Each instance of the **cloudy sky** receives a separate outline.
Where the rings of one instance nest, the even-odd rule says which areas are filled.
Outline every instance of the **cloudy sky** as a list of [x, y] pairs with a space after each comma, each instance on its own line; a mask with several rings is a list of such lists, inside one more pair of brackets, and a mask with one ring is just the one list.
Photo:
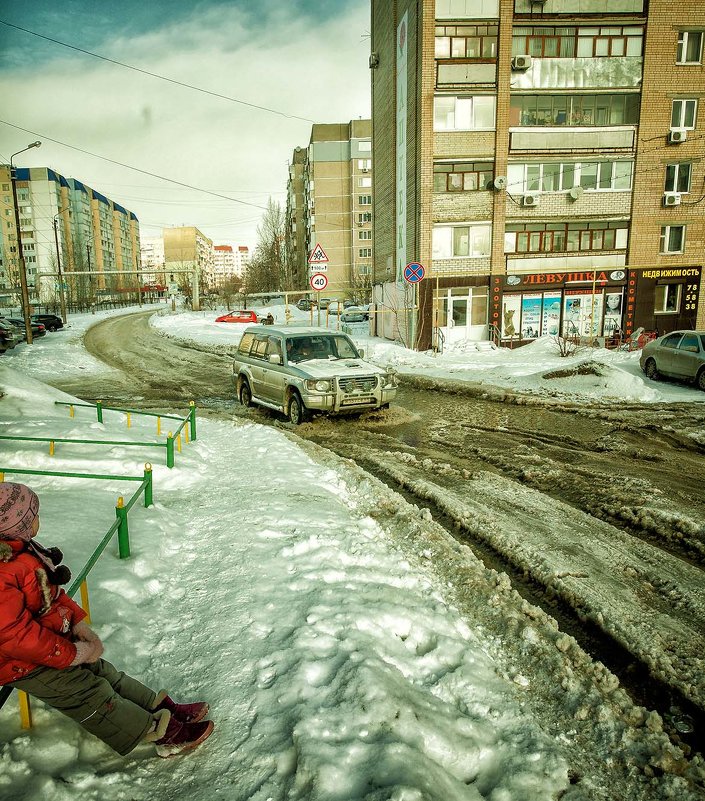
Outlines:
[[[43, 146], [16, 157], [17, 166], [48, 166], [68, 177], [77, 178], [138, 214], [143, 236], [159, 235], [163, 226], [195, 225], [217, 242], [255, 245], [257, 225], [269, 197], [284, 203], [288, 161], [295, 146], [308, 144], [312, 122], [343, 122], [370, 115], [369, 54], [369, 0], [195, 0], [115, 0], [111, 3], [92, 0], [1, 0], [0, 9], [0, 160], [6, 164], [10, 155], [38, 138]], [[161, 80], [43, 39], [36, 34], [243, 102], [234, 102]], [[119, 166], [96, 155], [234, 199], [221, 199]]]

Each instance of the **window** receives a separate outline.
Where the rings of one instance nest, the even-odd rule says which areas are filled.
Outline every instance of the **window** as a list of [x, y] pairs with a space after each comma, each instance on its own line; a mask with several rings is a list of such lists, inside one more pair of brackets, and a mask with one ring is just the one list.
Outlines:
[[361, 224], [370, 223], [372, 220], [372, 216], [371, 212], [358, 213], [358, 223]]
[[671, 128], [684, 128], [690, 130], [694, 130], [697, 116], [697, 99], [680, 99], [672, 101]]
[[9, 191], [10, 189], [10, 185], [6, 183], [3, 183], [2, 186], [2, 191]]
[[[682, 284], [662, 284], [655, 287], [655, 313], [659, 314], [678, 313], [680, 309], [680, 302], [681, 298]], [[675, 348], [682, 334], [671, 334], [663, 344], [666, 347], [671, 347]]]
[[682, 31], [679, 33], [677, 53], [677, 63], [682, 64], [697, 64], [701, 62], [703, 43], [703, 31]]
[[457, 226], [435, 226], [433, 230], [432, 259], [442, 259], [458, 257], [477, 257], [490, 255], [491, 224], [470, 225], [466, 224]]
[[362, 263], [357, 265], [357, 270], [358, 274], [363, 275], [369, 275], [371, 271], [369, 266], [371, 265]]
[[361, 152], [371, 152], [372, 146], [371, 141], [363, 141], [358, 141], [358, 150]]
[[633, 161], [606, 161], [602, 162], [556, 162], [517, 164], [508, 165], [508, 179], [510, 192], [550, 192], [567, 191], [576, 186], [580, 186], [587, 191], [621, 191], [631, 189]]
[[628, 238], [628, 224], [624, 222], [580, 222], [578, 223], [537, 223], [515, 224], [507, 225], [505, 229], [505, 253], [527, 253], [572, 252], [610, 250], [626, 250]]
[[435, 58], [440, 59], [496, 59], [497, 53], [498, 25], [438, 25], [435, 29]]
[[662, 226], [660, 238], [660, 252], [664, 254], [677, 253], [682, 253], [684, 250], [685, 236], [685, 226], [680, 225], [674, 226]]
[[358, 169], [365, 171], [369, 171], [372, 166], [372, 159], [358, 159]]
[[372, 186], [372, 181], [371, 177], [358, 177], [358, 186], [362, 188], [367, 188]]
[[372, 256], [372, 249], [370, 248], [361, 248], [358, 250], [358, 254], [359, 258], [371, 258]]
[[434, 97], [434, 130], [456, 130], [493, 129], [495, 124], [495, 96], [485, 95], [469, 97], [439, 96]]
[[690, 191], [691, 165], [688, 161], [683, 163], [667, 164], [666, 169], [664, 191], [673, 192], [686, 193]]
[[371, 205], [372, 203], [372, 196], [370, 195], [359, 195], [358, 198], [358, 204], [361, 205]]
[[678, 346], [678, 349], [684, 351], [698, 353], [700, 349], [698, 336], [694, 334], [685, 334]]
[[638, 124], [640, 99], [638, 94], [578, 95], [512, 95], [510, 102], [510, 126], [567, 126], [578, 127], [593, 126], [634, 125]]
[[555, 28], [554, 27], [515, 27], [513, 31], [512, 50], [513, 55], [527, 54], [537, 58], [577, 58], [642, 56], [643, 27], [636, 26], [584, 27], [586, 28], [566, 27]]
[[372, 231], [370, 230], [361, 230], [363, 231], [358, 231], [358, 238], [361, 240], [371, 240], [372, 238]]
[[454, 163], [436, 162], [434, 166], [434, 192], [451, 192], [485, 190], [489, 188], [494, 176], [493, 163], [489, 162], [462, 162]]

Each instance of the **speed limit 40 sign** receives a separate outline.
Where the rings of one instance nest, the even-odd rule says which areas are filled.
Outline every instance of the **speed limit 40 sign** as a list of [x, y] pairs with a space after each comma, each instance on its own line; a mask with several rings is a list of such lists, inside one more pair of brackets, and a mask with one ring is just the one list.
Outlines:
[[327, 287], [328, 283], [328, 279], [326, 275], [322, 273], [318, 272], [311, 275], [309, 281], [310, 285], [314, 290], [318, 291], [322, 291]]

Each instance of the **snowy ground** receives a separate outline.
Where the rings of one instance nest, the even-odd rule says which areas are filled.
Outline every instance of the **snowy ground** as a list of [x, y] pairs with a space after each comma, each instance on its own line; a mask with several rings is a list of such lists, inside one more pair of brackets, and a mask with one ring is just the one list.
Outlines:
[[[688, 761], [663, 733], [659, 716], [632, 704], [609, 672], [589, 658], [548, 616], [519, 599], [506, 576], [490, 571], [418, 509], [350, 463], [274, 428], [245, 423], [201, 420], [197, 442], [184, 447], [171, 472], [155, 455], [156, 449], [60, 445], [50, 462], [43, 444], [1, 443], [0, 466], [139, 475], [146, 459], [155, 463], [155, 506], [131, 511], [132, 558], [120, 562], [111, 551], [100, 559], [89, 581], [94, 625], [106, 643], [106, 657], [155, 687], [168, 686], [177, 697], [209, 700], [217, 731], [194, 755], [161, 762], [146, 746], [126, 759], [118, 758], [67, 720], [35, 703], [35, 728], [22, 733], [14, 697], [0, 711], [0, 799], [31, 801], [174, 799], [369, 801], [538, 801], [544, 799], [694, 799], [702, 797], [705, 768], [700, 760]], [[128, 430], [123, 415], [108, 412], [102, 426], [84, 409], [72, 420], [53, 400], [67, 398], [35, 378], [106, 369], [83, 352], [80, 333], [100, 315], [73, 318], [71, 328], [0, 359], [0, 431], [18, 434], [156, 440], [153, 420], [136, 418]], [[40, 542], [62, 546], [73, 569], [79, 568], [114, 518], [114, 503], [126, 484], [28, 476], [42, 503]], [[160, 317], [156, 323], [180, 338], [240, 337], [234, 325], [223, 331], [201, 313]], [[364, 342], [382, 359], [394, 346]]]
[[[648, 380], [639, 367], [639, 352], [614, 351], [603, 348], [584, 348], [571, 357], [561, 357], [551, 337], [545, 337], [515, 350], [491, 348], [487, 343], [459, 343], [447, 346], [443, 354], [419, 353], [381, 339], [369, 337], [367, 323], [354, 323], [347, 326], [358, 345], [362, 346], [371, 360], [383, 366], [392, 365], [401, 375], [472, 383], [482, 389], [499, 389], [576, 402], [614, 401], [646, 403], [705, 402], [705, 395], [690, 384]], [[214, 323], [216, 312], [208, 311], [171, 314], [152, 318], [153, 325], [167, 335], [213, 346], [236, 345], [247, 325]], [[286, 310], [281, 304], [257, 309], [258, 313], [272, 312], [277, 324], [287, 323]], [[312, 315], [289, 306], [289, 324], [309, 323]], [[330, 328], [340, 328], [338, 317], [329, 317], [327, 323]], [[313, 322], [317, 324], [318, 316], [314, 311]], [[320, 319], [325, 326], [326, 319], [323, 313]]]

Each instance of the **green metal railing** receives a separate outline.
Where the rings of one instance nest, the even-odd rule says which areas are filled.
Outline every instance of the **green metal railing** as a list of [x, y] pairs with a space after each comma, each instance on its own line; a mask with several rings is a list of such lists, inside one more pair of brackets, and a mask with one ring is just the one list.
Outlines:
[[153, 412], [145, 412], [138, 410], [104, 406], [100, 400], [95, 404], [63, 402], [55, 401], [55, 405], [68, 406], [70, 410], [70, 416], [74, 417], [74, 407], [96, 408], [98, 422], [103, 423], [103, 411], [117, 411], [127, 416], [127, 427], [131, 428], [131, 415], [138, 415], [157, 418], [157, 435], [161, 435], [161, 420], [165, 419], [179, 421], [179, 425], [174, 432], [169, 431], [164, 442], [130, 441], [56, 437], [41, 437], [6, 435], [0, 435], [0, 440], [10, 441], [49, 442], [49, 455], [54, 456], [56, 443], [101, 445], [133, 447], [151, 447], [164, 448], [166, 453], [166, 464], [169, 469], [174, 468], [175, 458], [175, 450], [181, 452], [181, 436], [182, 430], [186, 442], [195, 441], [197, 437], [196, 414], [196, 407], [194, 401], [190, 402], [189, 413], [184, 417]]
[[[87, 577], [113, 537], [117, 534], [119, 558], [124, 559], [130, 556], [128, 513], [143, 493], [144, 495], [144, 507], [153, 505], [153, 481], [151, 464], [147, 463], [142, 476], [126, 476], [58, 471], [48, 471], [19, 468], [0, 468], [0, 482], [4, 481], [5, 474], [34, 475], [84, 479], [141, 482], [125, 504], [123, 496], [118, 497], [115, 509], [117, 520], [112, 524], [68, 588], [66, 593], [71, 597], [81, 590], [81, 604], [86, 612], [90, 623], [90, 611], [87, 586]], [[23, 728], [31, 728], [31, 713], [28, 696], [20, 691], [20, 711]], [[0, 709], [11, 694], [13, 687], [2, 687], [0, 691]]]

